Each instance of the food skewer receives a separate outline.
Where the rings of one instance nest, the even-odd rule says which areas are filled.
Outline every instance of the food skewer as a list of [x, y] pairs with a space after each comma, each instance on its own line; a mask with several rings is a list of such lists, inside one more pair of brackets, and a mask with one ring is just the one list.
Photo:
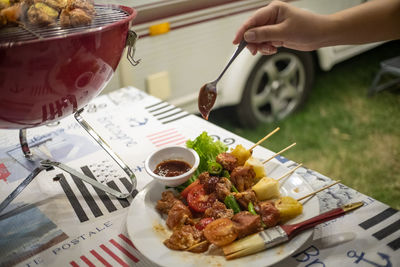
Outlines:
[[264, 164], [271, 160], [277, 156], [291, 148], [297, 144], [295, 143], [292, 144], [278, 152], [274, 154], [274, 155], [267, 159], [262, 162], [262, 164]]
[[318, 189], [318, 190], [313, 192], [298, 199], [296, 200], [299, 201], [303, 200], [320, 192], [337, 184], [340, 183], [341, 180], [339, 180], [331, 184], [321, 188], [322, 189]]
[[198, 243], [184, 250], [189, 251], [193, 250], [193, 249], [206, 244], [208, 243], [208, 240], [204, 240], [204, 241]]
[[252, 254], [288, 241], [296, 235], [305, 230], [313, 227], [319, 224], [336, 218], [348, 212], [356, 209], [362, 206], [364, 202], [355, 202], [357, 203], [348, 204], [316, 216], [302, 222], [296, 224], [288, 225], [276, 226], [246, 237], [228, 245], [222, 248], [225, 256], [228, 260]]
[[252, 189], [255, 193], [258, 199], [262, 201], [262, 200], [266, 200], [274, 198], [278, 198], [281, 196], [280, 193], [280, 187], [281, 185], [280, 181], [284, 178], [290, 175], [295, 172], [298, 168], [302, 166], [302, 163], [301, 163], [293, 169], [289, 171], [280, 177], [281, 178], [276, 179], [266, 176], [262, 178], [256, 183], [252, 186]]
[[253, 158], [252, 156], [253, 150], [256, 146], [260, 144], [266, 140], [280, 129], [278, 126], [276, 129], [271, 132], [261, 139], [256, 143], [248, 149], [247, 149], [240, 144], [236, 145], [236, 146], [232, 151], [231, 149], [230, 154], [237, 158], [237, 164], [240, 165], [240, 166], [245, 164], [248, 160]]
[[[300, 201], [316, 194], [333, 186], [339, 183], [341, 181], [339, 180], [337, 181], [324, 187], [304, 196], [297, 199], [295, 201], [299, 202]], [[204, 245], [209, 241], [205, 240], [192, 246], [186, 249], [186, 251], [190, 251], [193, 249], [202, 245]], [[282, 176], [282, 177], [278, 178], [281, 179], [286, 176], [292, 173], [298, 168], [303, 165], [301, 164], [298, 165], [298, 166]], [[287, 226], [283, 225], [282, 228], [286, 227]], [[227, 255], [227, 259], [231, 259], [228, 257]], [[225, 251], [225, 247], [224, 250], [224, 252], [226, 255]], [[235, 241], [238, 242], [242, 242], [240, 241]], [[247, 238], [248, 237], [244, 238], [247, 239]], [[279, 227], [281, 226], [276, 226]], [[234, 258], [236, 257], [231, 257]], [[300, 203], [299, 205], [301, 205]], [[242, 256], [244, 256], [243, 254]]]
[[[211, 243], [222, 248], [241, 241], [243, 237], [248, 236], [251, 232], [254, 233], [263, 229], [271, 229], [280, 224], [281, 229], [285, 227], [284, 223], [297, 216], [302, 214], [303, 206], [299, 201], [309, 197], [338, 183], [339, 181], [298, 199], [288, 196], [281, 196], [278, 184], [281, 180], [295, 172], [303, 164], [300, 164], [293, 169], [289, 171], [277, 179], [269, 178], [264, 172], [264, 177], [257, 181], [258, 177], [251, 173], [245, 177], [247, 183], [246, 188], [250, 186], [253, 192], [253, 196], [249, 195], [259, 206], [257, 212], [253, 206], [253, 200], [251, 199], [247, 208], [241, 201], [242, 210], [236, 201], [236, 197], [235, 193], [227, 195], [222, 203], [224, 203], [227, 209], [232, 209], [234, 214], [238, 214], [237, 218], [216, 218], [212, 215], [207, 213], [207, 217], [211, 217], [215, 220], [205, 220], [203, 227], [205, 240], [184, 249], [185, 251], [196, 252], [205, 251]], [[243, 146], [239, 145], [233, 150], [241, 157], [231, 154], [223, 153], [216, 159], [218, 163], [230, 170], [230, 160], [229, 156], [244, 159], [244, 166], [234, 167], [235, 175], [228, 173], [228, 179], [232, 178], [232, 185], [236, 182], [241, 185], [236, 172], [243, 170], [248, 171], [250, 166], [255, 172], [254, 167], [265, 167], [262, 165], [297, 144], [293, 143], [263, 162], [250, 161], [251, 157], [251, 150], [247, 150]], [[265, 215], [270, 213], [275, 217], [270, 219], [262, 217], [256, 229], [245, 232], [240, 230], [241, 223], [240, 219], [244, 216], [252, 216], [261, 214]], [[173, 246], [171, 247], [167, 245], [174, 241], [181, 233], [179, 228], [165, 244], [172, 249], [177, 249]], [[258, 145], [280, 129], [278, 127], [255, 144], [251, 149]], [[240, 192], [244, 195], [237, 195], [238, 200], [245, 198], [244, 185]], [[196, 224], [187, 226], [188, 228], [195, 227], [199, 229]], [[260, 184], [263, 180], [273, 180], [273, 183], [268, 181]], [[265, 198], [259, 198], [260, 192]], [[237, 237], [242, 238], [237, 241], [233, 242]], [[277, 192], [272, 199], [271, 194]], [[245, 209], [247, 213], [239, 213]], [[213, 181], [208, 184], [203, 183], [208, 186], [211, 185]], [[190, 198], [187, 199], [190, 208]], [[262, 237], [262, 232], [257, 233]], [[234, 201], [228, 201], [233, 198]], [[251, 219], [260, 219], [259, 217]], [[209, 177], [202, 177], [206, 179]]]
[[278, 182], [284, 178], [292, 174], [293, 173], [304, 164], [301, 163], [293, 169], [289, 171], [280, 177], [281, 178], [276, 179], [277, 182], [278, 180]]
[[252, 151], [255, 147], [259, 145], [266, 140], [271, 136], [277, 132], [279, 129], [280, 131], [280, 127], [277, 127], [276, 129], [271, 132], [261, 139], [259, 141], [249, 148], [249, 151]]

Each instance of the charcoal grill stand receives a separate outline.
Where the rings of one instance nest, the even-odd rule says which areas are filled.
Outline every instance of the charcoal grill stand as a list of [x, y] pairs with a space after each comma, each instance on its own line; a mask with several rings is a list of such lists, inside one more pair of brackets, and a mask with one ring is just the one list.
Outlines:
[[56, 167], [68, 173], [99, 189], [104, 191], [109, 194], [121, 199], [125, 199], [132, 195], [133, 191], [136, 190], [137, 182], [135, 175], [125, 162], [121, 159], [101, 137], [84, 119], [81, 115], [84, 109], [83, 108], [74, 113], [74, 116], [76, 120], [90, 135], [110, 156], [123, 170], [127, 175], [132, 184], [130, 192], [126, 193], [122, 193], [99, 182], [73, 169], [62, 163], [46, 159], [40, 158], [32, 153], [27, 141], [27, 133], [26, 129], [21, 129], [19, 132], [19, 138], [22, 151], [26, 159], [33, 162], [39, 162], [39, 166], [33, 170], [31, 174], [0, 204], [0, 212], [6, 208], [23, 190], [32, 180], [44, 170], [50, 171]]

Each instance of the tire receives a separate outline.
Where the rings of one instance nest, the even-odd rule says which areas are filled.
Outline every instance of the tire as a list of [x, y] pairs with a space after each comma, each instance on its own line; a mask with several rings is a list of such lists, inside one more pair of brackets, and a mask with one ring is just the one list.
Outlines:
[[287, 49], [280, 49], [278, 53], [260, 58], [252, 70], [248, 78], [242, 95], [242, 99], [237, 108], [239, 123], [245, 127], [254, 127], [261, 123], [268, 123], [281, 120], [300, 108], [305, 102], [313, 84], [314, 76], [314, 63], [312, 54], [309, 52], [304, 52]]

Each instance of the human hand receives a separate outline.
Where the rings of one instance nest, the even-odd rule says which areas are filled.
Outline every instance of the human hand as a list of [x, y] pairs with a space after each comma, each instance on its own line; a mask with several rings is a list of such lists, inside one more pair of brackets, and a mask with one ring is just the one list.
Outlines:
[[304, 51], [309, 51], [317, 49], [321, 46], [324, 26], [328, 20], [324, 16], [316, 14], [310, 12], [280, 1], [274, 1], [265, 7], [259, 9], [239, 28], [233, 41], [234, 44], [237, 44], [244, 38], [248, 43], [247, 47], [254, 56], [258, 52], [268, 55], [273, 54], [277, 52], [277, 47], [284, 47]]

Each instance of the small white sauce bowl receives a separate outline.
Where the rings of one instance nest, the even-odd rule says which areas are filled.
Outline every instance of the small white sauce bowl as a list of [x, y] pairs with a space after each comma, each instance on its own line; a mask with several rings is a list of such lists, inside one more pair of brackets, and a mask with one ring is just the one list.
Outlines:
[[[148, 174], [154, 179], [163, 184], [167, 186], [174, 187], [179, 185], [187, 181], [193, 174], [198, 167], [200, 159], [196, 151], [192, 149], [180, 146], [169, 146], [157, 150], [150, 154], [145, 161], [145, 169]], [[156, 168], [158, 164], [168, 160], [179, 160], [187, 162], [191, 166], [192, 166], [190, 170], [178, 176], [168, 177], [158, 175], [153, 172]]]

